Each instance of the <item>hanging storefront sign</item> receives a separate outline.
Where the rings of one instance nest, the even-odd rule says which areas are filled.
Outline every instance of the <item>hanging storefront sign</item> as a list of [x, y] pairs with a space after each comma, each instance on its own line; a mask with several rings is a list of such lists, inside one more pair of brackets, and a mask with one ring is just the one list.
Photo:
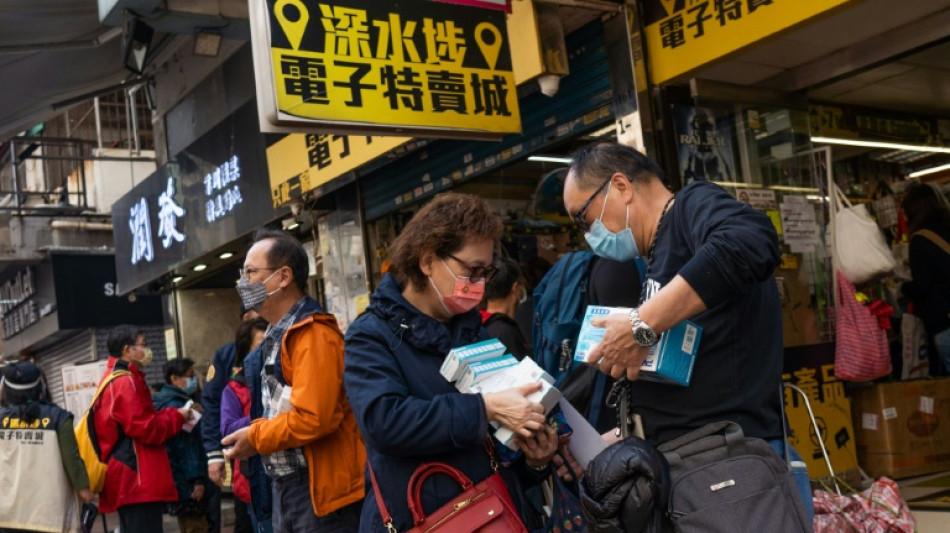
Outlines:
[[259, 132], [254, 102], [250, 102], [171, 160], [113, 204], [112, 212], [119, 294], [124, 294], [159, 277], [180, 265], [205, 254], [275, 219], [279, 214], [272, 205], [264, 158], [264, 141]]
[[733, 145], [733, 135], [732, 114], [705, 108], [685, 106], [673, 106], [674, 124], [678, 146], [679, 164], [683, 185], [694, 181], [733, 181], [737, 174]]
[[852, 1], [848, 0], [648, 0], [643, 2], [646, 42], [652, 82], [658, 84], [673, 80], [769, 36]]
[[[35, 297], [37, 293], [36, 288], [36, 276], [34, 268], [28, 266], [17, 271], [10, 277], [0, 283], [0, 317], [2, 317], [2, 338], [5, 340], [10, 338], [38, 322], [45, 314], [41, 316], [39, 307]], [[44, 306], [44, 310], [49, 313], [48, 307]]]
[[412, 139], [405, 137], [358, 136], [309, 134], [290, 134], [267, 148], [266, 154], [273, 206], [278, 207], [301, 195], [324, 185], [335, 178], [397, 148]]
[[4, 348], [15, 353], [61, 331], [86, 328], [109, 327], [121, 324], [158, 324], [162, 322], [161, 302], [159, 296], [142, 296], [132, 301], [116, 293], [115, 257], [110, 254], [76, 254], [54, 253], [41, 263], [18, 270], [0, 282], [0, 292], [4, 303], [0, 304], [0, 316], [2, 316]]
[[504, 12], [470, 6], [419, 0], [404, 0], [397, 3], [380, 0], [337, 0], [329, 4], [310, 0], [266, 0], [251, 6], [252, 37], [259, 96], [263, 131], [285, 131], [287, 126], [303, 131], [377, 133], [389, 135], [408, 134], [441, 137], [496, 138], [522, 130]]
[[950, 142], [950, 137], [942, 135], [936, 118], [886, 110], [838, 105], [820, 104], [811, 104], [809, 108], [809, 123], [812, 136], [852, 139], [879, 140], [899, 142], [931, 144], [941, 146]]

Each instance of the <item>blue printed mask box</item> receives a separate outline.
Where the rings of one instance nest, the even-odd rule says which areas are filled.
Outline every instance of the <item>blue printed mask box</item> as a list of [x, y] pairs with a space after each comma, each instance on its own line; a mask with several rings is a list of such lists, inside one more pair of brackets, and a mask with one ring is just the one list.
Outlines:
[[518, 363], [517, 359], [509, 353], [503, 356], [471, 363], [466, 367], [462, 375], [456, 383], [456, 387], [460, 392], [467, 393], [473, 392], [472, 387], [493, 374], [515, 365]]
[[[686, 320], [662, 334], [658, 343], [650, 348], [649, 354], [642, 364], [639, 378], [644, 380], [685, 386], [689, 385], [702, 332], [702, 327]], [[602, 340], [605, 329], [593, 326], [589, 323], [593, 317], [604, 317], [614, 314], [622, 314], [626, 317], [630, 313], [630, 308], [596, 306], [588, 306], [579, 335], [574, 360], [586, 363], [587, 356]]]
[[453, 348], [446, 357], [440, 369], [440, 373], [450, 382], [455, 382], [460, 378], [469, 364], [494, 358], [504, 355], [506, 350], [506, 346], [496, 339], [491, 339], [469, 345]]

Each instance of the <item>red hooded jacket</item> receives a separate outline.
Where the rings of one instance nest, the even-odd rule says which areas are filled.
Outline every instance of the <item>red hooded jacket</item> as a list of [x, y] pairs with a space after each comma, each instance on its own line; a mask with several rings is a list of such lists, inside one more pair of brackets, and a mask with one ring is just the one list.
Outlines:
[[105, 483], [99, 502], [99, 512], [110, 513], [123, 506], [139, 503], [177, 501], [178, 497], [164, 443], [180, 431], [185, 421], [174, 407], [155, 411], [143, 373], [135, 366], [110, 356], [106, 376], [118, 367], [129, 370], [132, 375], [117, 378], [106, 387], [95, 406], [95, 430], [100, 446], [102, 460], [108, 464]]

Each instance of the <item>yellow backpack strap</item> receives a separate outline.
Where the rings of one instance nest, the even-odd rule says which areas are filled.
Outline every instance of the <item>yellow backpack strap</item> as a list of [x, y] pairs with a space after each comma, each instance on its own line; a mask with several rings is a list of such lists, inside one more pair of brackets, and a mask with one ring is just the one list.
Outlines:
[[950, 244], [933, 231], [929, 230], [919, 230], [912, 235], [919, 236], [923, 237], [932, 242], [942, 249], [946, 253], [950, 256]]
[[109, 384], [116, 379], [123, 376], [131, 375], [131, 372], [127, 370], [115, 370], [107, 376], [104, 381], [100, 384], [90, 405], [90, 408], [93, 407], [100, 396], [107, 386]]

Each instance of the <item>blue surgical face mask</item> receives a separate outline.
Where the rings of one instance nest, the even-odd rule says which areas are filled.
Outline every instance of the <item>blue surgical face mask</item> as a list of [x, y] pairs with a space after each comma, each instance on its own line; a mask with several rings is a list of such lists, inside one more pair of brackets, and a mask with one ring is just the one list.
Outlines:
[[195, 393], [197, 389], [198, 382], [196, 377], [187, 377], [186, 380], [186, 384], [183, 390], [186, 395], [191, 395]]
[[600, 217], [592, 224], [590, 229], [584, 236], [595, 255], [620, 262], [630, 261], [640, 256], [636, 243], [629, 225], [629, 206], [627, 206], [626, 220], [626, 228], [618, 233], [614, 233], [608, 230], [602, 221], [610, 191], [610, 183], [608, 185]]

